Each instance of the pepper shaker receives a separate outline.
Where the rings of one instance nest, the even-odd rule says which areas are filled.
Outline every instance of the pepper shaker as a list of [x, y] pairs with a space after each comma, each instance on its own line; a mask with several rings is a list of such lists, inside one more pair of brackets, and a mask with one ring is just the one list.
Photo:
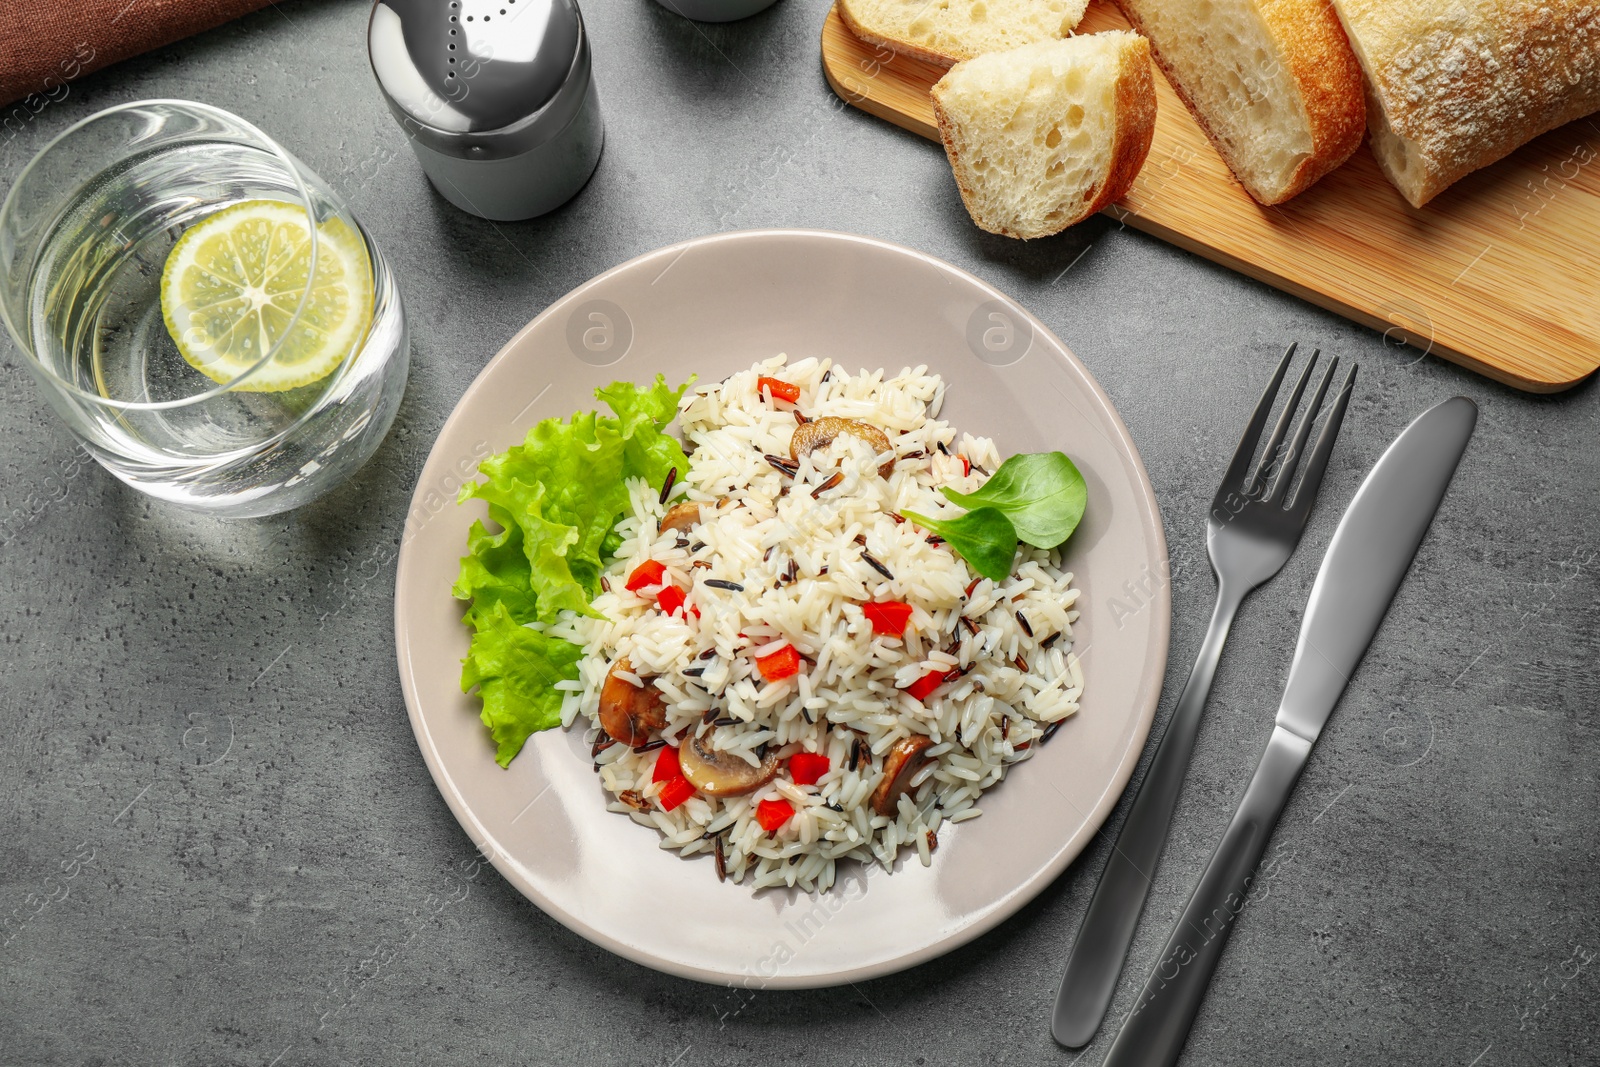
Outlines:
[[604, 137], [587, 36], [576, 0], [375, 0], [369, 23], [370, 62], [390, 110], [402, 126], [425, 173], [442, 196], [462, 210], [494, 221], [513, 221], [539, 216], [562, 205], [584, 187], [599, 161]]

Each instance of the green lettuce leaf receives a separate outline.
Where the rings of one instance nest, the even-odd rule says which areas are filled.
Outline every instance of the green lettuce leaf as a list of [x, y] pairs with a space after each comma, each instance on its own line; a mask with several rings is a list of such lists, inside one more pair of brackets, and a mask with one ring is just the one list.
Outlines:
[[557, 681], [577, 679], [581, 646], [545, 635], [515, 621], [504, 601], [477, 616], [470, 651], [464, 662], [461, 682], [464, 693], [476, 686], [482, 702], [481, 718], [497, 745], [496, 760], [504, 768], [519, 753], [530, 734], [559, 725], [563, 692], [555, 688]]
[[613, 529], [628, 507], [626, 479], [638, 477], [659, 486], [673, 468], [686, 475], [689, 463], [677, 440], [664, 433], [691, 381], [673, 390], [660, 375], [647, 389], [622, 381], [595, 392], [615, 413], [579, 412], [569, 420], [547, 419], [532, 427], [523, 443], [485, 460], [478, 468], [485, 479], [462, 487], [459, 500], [484, 499], [496, 533], [480, 522], [473, 524], [453, 595], [472, 602], [463, 619], [475, 632], [463, 672], [464, 691], [477, 685], [484, 702], [483, 718], [497, 741], [502, 766], [514, 756], [530, 733], [558, 724], [561, 694], [548, 686], [563, 677], [576, 677], [577, 647], [527, 629], [528, 638], [507, 632], [528, 622], [553, 620], [563, 609], [590, 615], [604, 564], [621, 544]]

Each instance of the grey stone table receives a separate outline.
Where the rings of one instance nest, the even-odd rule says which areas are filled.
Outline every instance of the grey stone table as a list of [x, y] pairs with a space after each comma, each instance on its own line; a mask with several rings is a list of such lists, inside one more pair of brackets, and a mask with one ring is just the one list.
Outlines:
[[[1172, 550], [1174, 616], [1169, 688], [1193, 659], [1214, 590], [1203, 550], [1203, 513], [1254, 394], [1288, 340], [1361, 361], [1361, 378], [1324, 494], [1341, 505], [1388, 440], [1425, 405], [1464, 392], [1483, 408], [1476, 439], [1395, 607], [1326, 733], [1276, 835], [1266, 892], [1242, 917], [1186, 1053], [1186, 1064], [1594, 1064], [1600, 1061], [1600, 825], [1596, 573], [1600, 566], [1600, 413], [1592, 384], [1549, 399], [1515, 393], [1102, 219], [1024, 246], [971, 226], [938, 148], [834, 103], [817, 59], [824, 0], [787, 0], [742, 24], [694, 25], [645, 0], [592, 0], [587, 9], [609, 138], [596, 177], [567, 208], [533, 223], [493, 226], [457, 213], [430, 190], [382, 106], [363, 54], [364, 0], [282, 0], [248, 19], [89, 77], [34, 117], [0, 127], [0, 184], [7, 185], [48, 137], [101, 107], [142, 97], [194, 97], [240, 113], [273, 133], [342, 192], [392, 259], [412, 317], [413, 369], [403, 408], [376, 460], [326, 500], [274, 521], [220, 522], [156, 506], [81, 459], [5, 343], [0, 449], [0, 1064], [536, 1063], [541, 1064], [1070, 1064], [1045, 1022], [1066, 952], [1109, 846], [1102, 834], [1060, 880], [999, 929], [940, 960], [882, 980], [820, 991], [743, 993], [674, 979], [608, 955], [546, 917], [483, 865], [435, 791], [409, 729], [395, 672], [391, 617], [394, 562], [413, 481], [444, 418], [489, 356], [547, 303], [601, 270], [666, 243], [728, 228], [801, 225], [870, 234], [945, 258], [1019, 298], [1082, 357], [1120, 408], [1156, 485]], [[1266, 736], [1305, 598], [1340, 508], [1322, 507], [1286, 571], [1246, 604], [1221, 670], [1167, 852], [1112, 1015], [1122, 1017], [1240, 794]], [[1099, 1063], [1110, 1037], [1104, 1032], [1081, 1061]]]

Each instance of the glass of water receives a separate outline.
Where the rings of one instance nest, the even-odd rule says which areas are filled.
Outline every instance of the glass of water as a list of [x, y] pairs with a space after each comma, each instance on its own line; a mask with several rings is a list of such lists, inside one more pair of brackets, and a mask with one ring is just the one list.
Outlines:
[[400, 297], [382, 255], [342, 202], [317, 176], [256, 127], [225, 111], [194, 102], [159, 100], [126, 104], [90, 116], [55, 139], [26, 168], [0, 207], [0, 313], [50, 404], [100, 463], [124, 482], [163, 500], [225, 516], [261, 516], [294, 508], [328, 491], [368, 459], [388, 431], [404, 391], [408, 360], [407, 332]]

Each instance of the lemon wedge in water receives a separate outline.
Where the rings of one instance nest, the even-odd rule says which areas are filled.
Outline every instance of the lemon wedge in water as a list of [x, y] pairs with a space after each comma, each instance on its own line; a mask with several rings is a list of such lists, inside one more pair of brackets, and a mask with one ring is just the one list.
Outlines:
[[306, 288], [311, 264], [310, 221], [304, 207], [277, 201], [251, 199], [204, 218], [184, 232], [167, 257], [159, 294], [165, 323], [184, 359], [211, 379], [226, 384], [251, 367], [283, 339], [273, 358], [237, 387], [242, 391], [277, 392], [313, 384], [336, 368], [370, 325], [372, 314], [372, 271], [361, 235], [337, 217], [318, 226], [315, 273], [301, 318], [293, 317]]

